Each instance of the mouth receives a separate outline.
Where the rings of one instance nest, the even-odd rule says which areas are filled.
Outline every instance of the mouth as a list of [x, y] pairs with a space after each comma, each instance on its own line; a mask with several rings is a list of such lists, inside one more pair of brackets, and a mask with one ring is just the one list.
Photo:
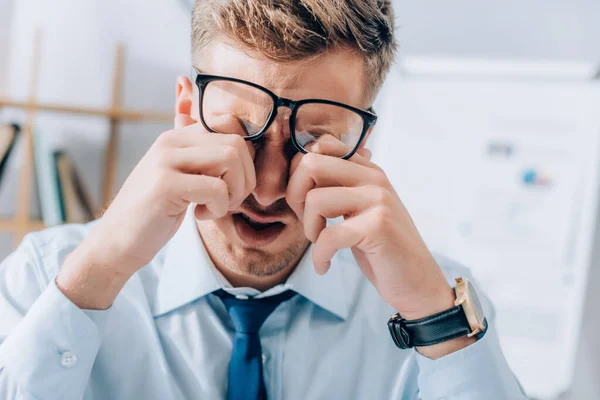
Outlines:
[[285, 224], [273, 217], [253, 215], [251, 216], [245, 213], [237, 213], [233, 215], [234, 224], [239, 237], [249, 245], [255, 247], [266, 246], [275, 240], [285, 228]]

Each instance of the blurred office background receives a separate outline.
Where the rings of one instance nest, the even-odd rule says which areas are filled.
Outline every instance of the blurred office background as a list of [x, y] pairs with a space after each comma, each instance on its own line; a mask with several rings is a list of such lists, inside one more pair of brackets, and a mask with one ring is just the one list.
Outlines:
[[[478, 107], [477, 99], [462, 97], [482, 94], [491, 108], [506, 105], [509, 114], [521, 96], [522, 109], [535, 108], [538, 127], [543, 113], [560, 114], [560, 103], [547, 100], [554, 95], [568, 97], [572, 107], [562, 123], [579, 115], [576, 106], [586, 110], [580, 115], [590, 120], [577, 126], [576, 145], [590, 150], [600, 132], [600, 104], [597, 85], [592, 80], [595, 65], [600, 65], [600, 2], [592, 0], [561, 1], [555, 0], [506, 1], [490, 3], [461, 0], [449, 2], [395, 0], [400, 47], [398, 63], [377, 102], [382, 124], [371, 147], [382, 150], [403, 140], [389, 136], [394, 129], [420, 131], [443, 129], [442, 116], [456, 126], [470, 127], [457, 138], [466, 154], [472, 148], [472, 159], [463, 157], [449, 170], [446, 155], [434, 138], [411, 148], [422, 150], [423, 171], [437, 177], [463, 170], [469, 176], [473, 165], [483, 165], [478, 152], [482, 147], [510, 155], [516, 146], [532, 145], [511, 141], [510, 125], [504, 125], [506, 137], [497, 136], [498, 142], [488, 143], [477, 130], [489, 120]], [[83, 186], [94, 211], [100, 209], [106, 197], [107, 147], [117, 149], [114, 160], [114, 181], [109, 190], [115, 192], [156, 137], [171, 126], [163, 116], [173, 111], [175, 76], [190, 73], [189, 36], [189, 2], [185, 0], [129, 0], [117, 2], [58, 0], [51, 2], [36, 0], [0, 0], [0, 102], [22, 104], [29, 100], [36, 37], [41, 38], [36, 102], [48, 105], [80, 107], [79, 112], [37, 110], [32, 131], [48, 152], [68, 155], [78, 178], [74, 186]], [[513, 363], [523, 366], [528, 360], [519, 360], [519, 351], [529, 342], [539, 344], [540, 330], [551, 330], [567, 321], [574, 335], [550, 339], [547, 350], [550, 354], [557, 343], [557, 357], [548, 356], [551, 363], [523, 373], [537, 397], [575, 400], [600, 398], [600, 311], [596, 309], [600, 296], [593, 288], [600, 283], [600, 265], [596, 262], [600, 241], [595, 233], [597, 186], [588, 183], [596, 174], [577, 179], [580, 186], [563, 185], [561, 166], [575, 169], [571, 153], [547, 168], [557, 177], [553, 191], [571, 200], [557, 203], [556, 215], [577, 215], [584, 223], [559, 225], [564, 241], [581, 240], [579, 263], [574, 276], [560, 276], [566, 287], [568, 307], [561, 312], [575, 317], [538, 321], [532, 315], [533, 329], [520, 338], [516, 346], [507, 338], [506, 349]], [[22, 193], [22, 158], [27, 155], [25, 144], [18, 141], [2, 169], [0, 191], [0, 261], [12, 250], [24, 225], [36, 228], [35, 220], [50, 218], [40, 211], [52, 208], [45, 196], [56, 195], [32, 171], [57, 160], [39, 158], [40, 143], [36, 143], [36, 160], [32, 166], [31, 193], [26, 225], [18, 215]], [[436, 220], [423, 221], [426, 238], [433, 248], [460, 255], [455, 249], [470, 242], [447, 241], [431, 229], [432, 224], [458, 224], [461, 218], [448, 213], [463, 211], [459, 207], [414, 211], [435, 216]], [[118, 108], [127, 111], [118, 115], [111, 113], [118, 44], [123, 44], [122, 89]], [[0, 123], [26, 124], [27, 114], [22, 107], [0, 107]], [[518, 287], [545, 283], [543, 267], [523, 265], [524, 280]], [[375, 154], [384, 164], [394, 183], [400, 188], [406, 172], [388, 156]], [[471, 204], [476, 194], [459, 181], [460, 189], [450, 188], [455, 203]], [[428, 188], [433, 179], [418, 186], [420, 197], [433, 197], [441, 193], [439, 186]], [[598, 161], [593, 152], [586, 152], [585, 170], [598, 171]], [[494, 272], [497, 280], [519, 280], [519, 274]], [[518, 300], [525, 304], [538, 300], [524, 296]], [[419, 201], [413, 198], [407, 206], [418, 208]], [[598, 121], [589, 114], [591, 109], [598, 109]], [[556, 138], [548, 147], [564, 146]], [[488, 165], [492, 174], [497, 172], [498, 164]], [[534, 151], [532, 160], [545, 157]], [[588, 283], [566, 285], [579, 279]], [[133, 112], [150, 118], [130, 117]], [[410, 122], [398, 120], [404, 113]], [[444, 65], [454, 72], [445, 75]], [[450, 176], [442, 182], [453, 185]], [[547, 380], [548, 391], [540, 385]], [[494, 71], [490, 80], [484, 75]], [[474, 180], [483, 178], [474, 173]]]

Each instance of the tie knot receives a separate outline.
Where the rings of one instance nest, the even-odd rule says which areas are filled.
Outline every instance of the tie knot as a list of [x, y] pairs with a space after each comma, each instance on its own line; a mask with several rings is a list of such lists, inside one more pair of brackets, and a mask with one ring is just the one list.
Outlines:
[[294, 296], [295, 292], [289, 290], [275, 296], [268, 297], [257, 299], [249, 299], [245, 300], [239, 299], [223, 290], [215, 292], [222, 300], [234, 324], [235, 331], [239, 333], [250, 334], [254, 334], [258, 333], [261, 327], [270, 314], [277, 308], [279, 304], [288, 300]]

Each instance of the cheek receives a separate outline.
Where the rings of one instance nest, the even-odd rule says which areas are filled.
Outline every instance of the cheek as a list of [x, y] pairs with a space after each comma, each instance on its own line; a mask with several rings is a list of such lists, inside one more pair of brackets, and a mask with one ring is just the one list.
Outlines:
[[295, 219], [293, 223], [288, 224], [287, 229], [287, 233], [285, 236], [287, 241], [296, 243], [301, 242], [308, 240], [304, 233], [304, 226], [301, 220]]
[[196, 121], [200, 121], [199, 98], [199, 94], [198, 89], [194, 84], [193, 88], [192, 99], [191, 113], [191, 117]]

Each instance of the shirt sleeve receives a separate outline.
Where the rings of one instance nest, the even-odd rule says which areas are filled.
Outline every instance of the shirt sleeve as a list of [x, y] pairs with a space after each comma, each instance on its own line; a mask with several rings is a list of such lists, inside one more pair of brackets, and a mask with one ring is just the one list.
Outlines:
[[494, 330], [490, 327], [484, 337], [473, 344], [456, 352], [436, 360], [431, 360], [417, 353], [416, 357], [420, 372], [418, 380], [420, 395], [423, 400], [443, 399], [478, 400], [482, 399], [495, 400], [513, 400], [526, 399], [519, 385], [507, 363], [502, 353]]
[[[419, 373], [418, 382], [420, 398], [424, 400], [454, 399], [459, 400], [517, 400], [526, 398], [517, 380], [511, 370], [502, 352], [494, 326], [494, 310], [490, 301], [483, 293], [479, 293], [488, 322], [488, 328], [485, 336], [473, 344], [465, 348], [435, 360], [427, 358], [415, 351]], [[436, 255], [436, 257], [450, 284], [455, 276], [462, 276], [472, 280], [471, 275], [467, 269], [448, 259]]]
[[[51, 243], [38, 243], [30, 236], [19, 248], [0, 265], [0, 398], [10, 400], [15, 399], [83, 399], [93, 364], [101, 344], [101, 334], [109, 311], [83, 311], [70, 301], [57, 287], [53, 276], [48, 279], [49, 273], [57, 273], [59, 265], [50, 265], [58, 261], [46, 256], [44, 250], [55, 248]], [[65, 243], [55, 243], [64, 247]]]

